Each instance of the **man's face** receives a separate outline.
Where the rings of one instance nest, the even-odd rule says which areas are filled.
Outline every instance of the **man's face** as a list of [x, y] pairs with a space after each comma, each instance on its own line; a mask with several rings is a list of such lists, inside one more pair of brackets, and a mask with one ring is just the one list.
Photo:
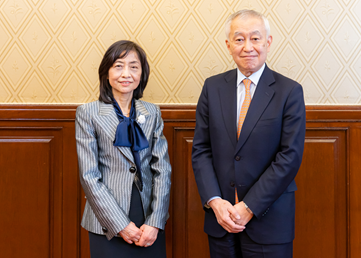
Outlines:
[[253, 73], [259, 70], [265, 62], [272, 42], [272, 36], [267, 37], [267, 33], [264, 25], [263, 20], [255, 17], [248, 17], [244, 19], [237, 18], [232, 21], [231, 26], [229, 37], [230, 38], [226, 40], [226, 44], [228, 49], [239, 69], [244, 75], [248, 77]]

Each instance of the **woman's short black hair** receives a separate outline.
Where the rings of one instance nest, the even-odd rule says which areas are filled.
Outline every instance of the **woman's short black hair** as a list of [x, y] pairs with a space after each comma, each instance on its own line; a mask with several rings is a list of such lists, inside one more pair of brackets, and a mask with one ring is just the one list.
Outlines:
[[114, 43], [109, 47], [104, 56], [99, 67], [98, 74], [99, 72], [100, 89], [99, 100], [103, 102], [108, 104], [112, 103], [111, 99], [113, 96], [112, 92], [112, 88], [108, 80], [108, 74], [109, 70], [113, 65], [118, 58], [123, 58], [129, 54], [129, 52], [133, 51], [137, 54], [141, 64], [142, 72], [140, 82], [138, 87], [134, 91], [132, 96], [136, 99], [140, 99], [143, 95], [143, 93], [148, 81], [150, 70], [145, 51], [137, 44], [131, 41], [126, 40], [122, 40]]

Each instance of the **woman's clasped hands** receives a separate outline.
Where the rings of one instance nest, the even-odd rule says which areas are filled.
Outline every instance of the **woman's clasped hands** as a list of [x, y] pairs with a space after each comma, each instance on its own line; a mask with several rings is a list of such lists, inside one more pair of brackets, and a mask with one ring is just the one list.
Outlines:
[[139, 228], [132, 222], [130, 222], [127, 227], [125, 227], [121, 232], [120, 230], [119, 234], [126, 242], [130, 244], [134, 243], [138, 246], [148, 247], [152, 245], [155, 241], [156, 240], [159, 229], [148, 225], [144, 224]]

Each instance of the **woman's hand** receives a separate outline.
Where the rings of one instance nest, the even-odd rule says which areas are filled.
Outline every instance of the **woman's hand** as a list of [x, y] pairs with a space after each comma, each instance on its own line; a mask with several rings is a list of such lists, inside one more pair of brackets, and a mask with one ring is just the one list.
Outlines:
[[140, 241], [142, 234], [142, 230], [137, 227], [136, 226], [133, 222], [130, 222], [127, 227], [125, 227], [121, 232], [120, 230], [119, 234], [127, 243], [132, 244], [133, 242], [135, 243], [139, 241]]
[[134, 243], [138, 246], [148, 247], [152, 245], [155, 241], [156, 240], [159, 229], [155, 227], [149, 226], [145, 224], [143, 224], [140, 228], [140, 229], [142, 232], [141, 236], [139, 241], [138, 241]]

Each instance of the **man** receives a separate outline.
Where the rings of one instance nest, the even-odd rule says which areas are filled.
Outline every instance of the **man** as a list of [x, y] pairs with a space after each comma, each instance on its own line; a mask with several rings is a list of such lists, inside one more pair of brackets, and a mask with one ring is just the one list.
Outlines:
[[198, 102], [196, 114], [196, 126], [193, 144], [192, 159], [194, 174], [205, 211], [205, 221], [204, 230], [208, 235], [211, 257], [236, 257], [291, 258], [293, 251], [295, 204], [294, 192], [297, 188], [294, 180], [301, 163], [304, 145], [305, 129], [305, 108], [302, 88], [300, 84], [269, 69], [265, 63], [272, 41], [268, 19], [261, 14], [250, 10], [242, 10], [233, 14], [228, 18], [225, 28], [227, 38], [226, 45], [236, 64], [236, 69], [211, 77], [206, 80]]

